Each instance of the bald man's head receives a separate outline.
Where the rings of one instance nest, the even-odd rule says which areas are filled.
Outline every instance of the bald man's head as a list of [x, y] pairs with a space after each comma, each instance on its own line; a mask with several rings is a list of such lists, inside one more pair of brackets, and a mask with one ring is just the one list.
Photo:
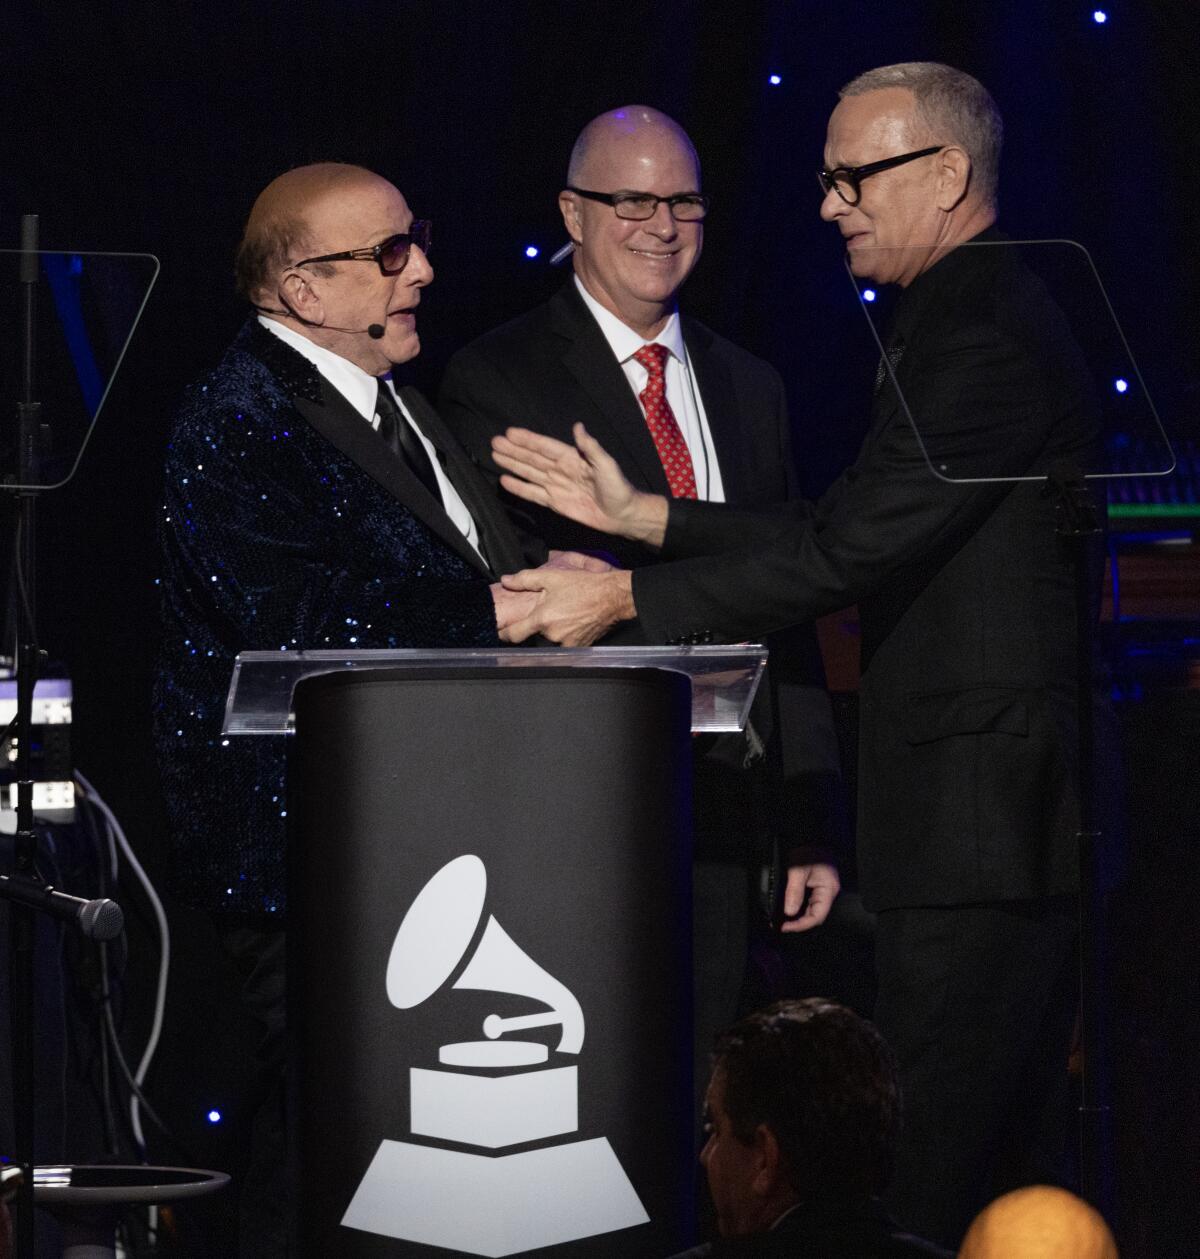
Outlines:
[[[578, 138], [568, 167], [568, 186], [560, 193], [559, 204], [567, 233], [575, 245], [574, 267], [578, 280], [593, 299], [648, 341], [657, 336], [674, 310], [676, 296], [700, 256], [703, 239], [703, 208], [699, 219], [682, 211], [678, 218], [670, 199], [700, 195], [699, 161], [689, 137], [673, 119], [651, 107], [636, 105], [612, 110], [589, 122]], [[652, 194], [654, 209], [650, 218], [631, 219], [604, 198], [618, 192]]]
[[663, 112], [645, 105], [630, 105], [611, 110], [598, 116], [585, 126], [576, 140], [570, 158], [567, 175], [567, 184], [592, 188], [599, 185], [589, 181], [602, 173], [609, 162], [636, 155], [648, 141], [662, 140], [677, 145], [689, 157], [693, 167], [696, 189], [700, 183], [700, 165], [697, 153], [689, 137], [680, 125]]
[[331, 197], [339, 196], [368, 184], [383, 182], [380, 176], [362, 167], [343, 163], [323, 162], [294, 168], [274, 179], [257, 198], [251, 210], [234, 260], [237, 291], [251, 303], [260, 301], [263, 290], [286, 265], [300, 256], [310, 235], [310, 219], [317, 207]]
[[971, 1225], [959, 1251], [959, 1259], [1084, 1259], [1118, 1259], [1116, 1244], [1103, 1218], [1090, 1205], [1063, 1189], [1046, 1186], [1031, 1186], [1003, 1195], [984, 1209]]

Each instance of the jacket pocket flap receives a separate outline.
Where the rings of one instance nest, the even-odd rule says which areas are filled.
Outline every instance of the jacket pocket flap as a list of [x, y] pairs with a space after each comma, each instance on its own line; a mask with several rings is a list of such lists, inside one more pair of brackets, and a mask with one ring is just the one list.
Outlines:
[[999, 732], [1019, 736], [1028, 735], [1029, 721], [1026, 701], [1021, 692], [1002, 688], [981, 688], [913, 695], [907, 701], [903, 724], [906, 740], [912, 744], [926, 743], [954, 735], [990, 732]]

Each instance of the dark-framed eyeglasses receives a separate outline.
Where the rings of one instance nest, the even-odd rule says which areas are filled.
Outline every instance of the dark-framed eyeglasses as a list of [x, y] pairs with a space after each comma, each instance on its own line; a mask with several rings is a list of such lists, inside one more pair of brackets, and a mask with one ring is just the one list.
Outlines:
[[861, 182], [872, 175], [939, 152], [946, 145], [937, 145], [856, 167], [839, 167], [817, 171], [817, 177], [824, 194], [834, 190], [842, 200], [852, 206], [857, 205], [861, 197]]
[[407, 264], [413, 245], [419, 247], [423, 253], [428, 254], [431, 243], [431, 220], [413, 220], [408, 232], [394, 234], [374, 246], [348, 250], [305, 259], [289, 265], [299, 268], [311, 264], [349, 260], [375, 262], [383, 275], [393, 275], [401, 273]]
[[663, 197], [636, 191], [622, 191], [610, 194], [588, 190], [568, 185], [567, 190], [585, 198], [610, 205], [619, 217], [626, 220], [643, 221], [653, 217], [660, 203], [666, 203], [670, 212], [675, 221], [699, 221], [705, 218], [709, 205], [709, 197], [696, 193], [681, 193]]

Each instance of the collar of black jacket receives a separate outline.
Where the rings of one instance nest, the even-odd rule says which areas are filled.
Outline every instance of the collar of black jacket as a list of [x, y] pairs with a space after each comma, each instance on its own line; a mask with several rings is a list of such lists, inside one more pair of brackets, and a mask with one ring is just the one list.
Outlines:
[[[978, 275], [981, 266], [995, 266], [1004, 250], [1000, 246], [1009, 239], [993, 225], [947, 253], [905, 288], [895, 309], [887, 344], [910, 341], [913, 331], [928, 310], [939, 305], [954, 288]], [[993, 248], [980, 248], [989, 245]]]
[[257, 315], [252, 315], [243, 326], [233, 344], [232, 350], [248, 353], [262, 362], [280, 382], [290, 396], [303, 398], [315, 403], [322, 402], [322, 377], [314, 364], [262, 325]]

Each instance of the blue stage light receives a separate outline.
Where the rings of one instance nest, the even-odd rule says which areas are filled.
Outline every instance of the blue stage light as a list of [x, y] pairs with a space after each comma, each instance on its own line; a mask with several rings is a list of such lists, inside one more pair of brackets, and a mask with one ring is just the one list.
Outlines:
[[210, 1124], [217, 1124], [221, 1122], [222, 1118], [222, 1113], [214, 1108], [207, 1113], [207, 1119]]
[[1114, 388], [1119, 393], [1126, 393], [1129, 387], [1128, 382], [1123, 378], [1117, 378], [1114, 382]]
[[1092, 14], [1094, 22], [1098, 24], [1104, 24], [1107, 20], [1107, 13], [1103, 10], [1097, 9]]
[[778, 74], [770, 74], [768, 82], [773, 86], [779, 86], [782, 82], [782, 77]]
[[872, 302], [876, 300], [876, 291], [872, 289], [868, 288], [862, 291], [863, 300], [867, 302]]
[[539, 250], [537, 246], [530, 245], [525, 248], [525, 256], [531, 259], [539, 256]]

